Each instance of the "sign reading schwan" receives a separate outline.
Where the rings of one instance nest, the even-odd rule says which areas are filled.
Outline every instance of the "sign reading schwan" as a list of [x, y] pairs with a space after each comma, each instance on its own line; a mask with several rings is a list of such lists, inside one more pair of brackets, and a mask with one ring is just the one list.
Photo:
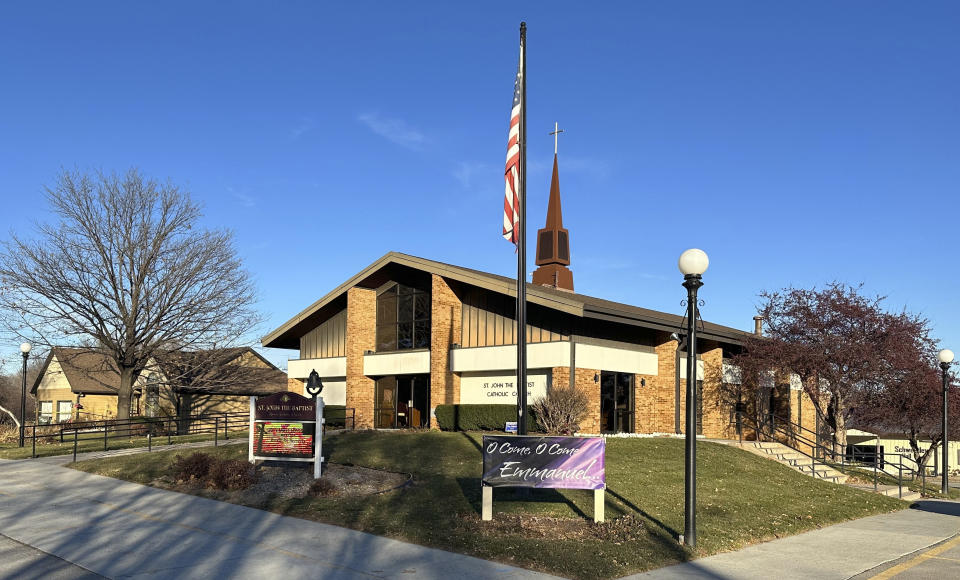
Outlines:
[[321, 438], [319, 430], [322, 424], [323, 398], [311, 399], [292, 392], [281, 392], [265, 397], [251, 397], [251, 419], [249, 460], [282, 460], [315, 462], [314, 477], [319, 477], [321, 458], [320, 454]]
[[508, 486], [523, 487], [589, 489], [597, 490], [605, 488], [605, 440], [600, 437], [485, 436], [483, 438], [483, 485], [493, 487]]

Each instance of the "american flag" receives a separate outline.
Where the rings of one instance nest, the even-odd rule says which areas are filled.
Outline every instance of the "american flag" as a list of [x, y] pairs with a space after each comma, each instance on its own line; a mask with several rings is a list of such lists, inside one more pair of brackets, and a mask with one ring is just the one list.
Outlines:
[[[520, 152], [519, 139], [522, 102], [522, 71], [520, 65], [518, 64], [510, 123], [505, 172], [505, 192], [503, 226], [503, 237], [515, 245], [519, 243], [520, 227], [520, 203], [519, 199], [520, 177]], [[521, 52], [520, 63], [523, 59], [523, 47], [521, 44]]]

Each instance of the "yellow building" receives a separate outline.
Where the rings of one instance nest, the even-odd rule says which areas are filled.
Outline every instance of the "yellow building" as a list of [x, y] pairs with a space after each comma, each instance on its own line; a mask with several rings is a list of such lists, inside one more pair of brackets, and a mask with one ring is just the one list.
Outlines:
[[[165, 357], [164, 363], [151, 361], [135, 382], [130, 408], [130, 416], [166, 417], [229, 412], [243, 412], [249, 409], [248, 396], [265, 395], [287, 390], [287, 376], [250, 347], [211, 351], [179, 354]], [[31, 391], [37, 402], [37, 422], [42, 424], [72, 421], [111, 419], [117, 416], [119, 373], [112, 359], [93, 349], [56, 347], [51, 350]]]

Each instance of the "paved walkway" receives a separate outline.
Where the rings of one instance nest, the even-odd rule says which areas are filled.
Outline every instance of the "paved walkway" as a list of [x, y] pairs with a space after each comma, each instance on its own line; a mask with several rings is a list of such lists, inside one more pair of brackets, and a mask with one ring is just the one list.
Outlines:
[[726, 580], [751, 580], [759, 578], [775, 578], [779, 580], [845, 580], [943, 541], [960, 533], [960, 502], [941, 500], [917, 501], [913, 509], [864, 518], [714, 556], [629, 577], [633, 579], [677, 580], [681, 579]]
[[109, 578], [311, 578], [337, 579], [382, 578], [533, 579], [549, 576], [475, 558], [380, 537], [356, 531], [102, 477], [35, 460], [0, 460], [0, 535], [16, 542], [0, 542], [22, 557], [0, 560], [0, 578], [38, 578], [34, 565], [66, 566], [67, 573], [80, 571]]

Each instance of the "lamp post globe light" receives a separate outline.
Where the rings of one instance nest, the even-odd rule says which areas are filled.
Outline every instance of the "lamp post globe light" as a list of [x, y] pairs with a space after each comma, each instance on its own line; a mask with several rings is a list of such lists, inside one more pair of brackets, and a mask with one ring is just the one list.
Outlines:
[[938, 357], [942, 371], [943, 399], [943, 418], [942, 427], [943, 431], [942, 442], [942, 487], [941, 491], [944, 495], [948, 495], [949, 487], [948, 475], [949, 457], [948, 414], [948, 393], [949, 389], [948, 376], [948, 370], [954, 358], [954, 353], [948, 349], [944, 349], [938, 352]]
[[26, 389], [26, 385], [27, 363], [30, 351], [32, 347], [29, 342], [25, 342], [20, 345], [20, 349], [23, 358], [22, 377], [22, 386], [20, 412], [19, 446], [20, 447], [24, 447], [25, 425], [25, 411]]
[[701, 277], [709, 265], [708, 255], [700, 249], [688, 249], [679, 257], [678, 266], [684, 277], [683, 286], [688, 290], [687, 303], [687, 357], [685, 451], [685, 512], [683, 541], [687, 546], [696, 547], [696, 454], [697, 364], [696, 321], [698, 309], [697, 298], [697, 291], [703, 284]]

